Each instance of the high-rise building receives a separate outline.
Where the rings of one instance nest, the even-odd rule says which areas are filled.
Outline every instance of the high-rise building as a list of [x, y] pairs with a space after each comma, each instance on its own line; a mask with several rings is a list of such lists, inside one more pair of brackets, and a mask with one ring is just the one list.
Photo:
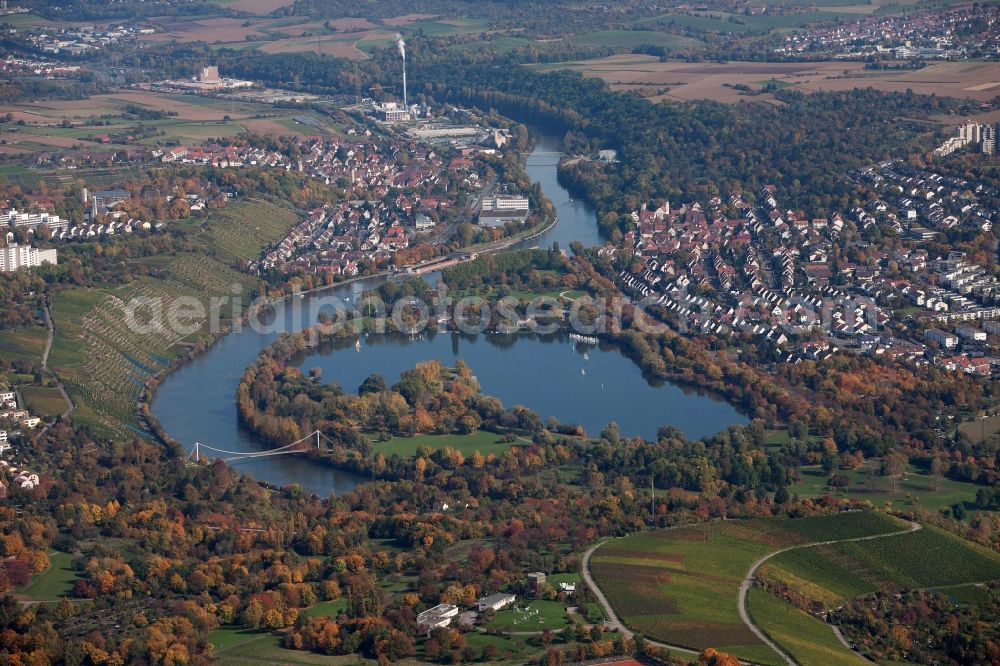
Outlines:
[[985, 123], [982, 127], [981, 149], [983, 153], [991, 155], [996, 153], [996, 127]]
[[57, 249], [39, 249], [29, 246], [11, 244], [10, 246], [0, 249], [0, 272], [12, 272], [22, 268], [36, 267], [46, 263], [57, 265]]

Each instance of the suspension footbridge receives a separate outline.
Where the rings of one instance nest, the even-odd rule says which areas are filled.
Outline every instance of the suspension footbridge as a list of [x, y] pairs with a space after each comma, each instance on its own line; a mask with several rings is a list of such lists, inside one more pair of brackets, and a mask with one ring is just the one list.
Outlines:
[[216, 448], [200, 442], [196, 442], [186, 457], [187, 461], [194, 464], [200, 463], [202, 459], [219, 459], [225, 462], [235, 462], [290, 454], [303, 453], [313, 450], [323, 450], [323, 444], [330, 445], [335, 444], [332, 440], [317, 429], [297, 440], [281, 447], [262, 451], [233, 451]]

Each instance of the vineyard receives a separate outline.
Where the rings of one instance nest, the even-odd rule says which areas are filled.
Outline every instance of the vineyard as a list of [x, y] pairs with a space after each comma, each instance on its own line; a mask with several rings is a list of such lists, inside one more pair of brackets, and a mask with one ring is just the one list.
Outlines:
[[846, 600], [882, 589], [899, 587], [920, 588], [958, 585], [1000, 579], [1000, 556], [952, 534], [928, 526], [918, 531], [871, 541], [849, 542], [783, 553], [762, 566], [761, 574], [764, 578], [782, 583], [829, 608], [840, 605]]
[[750, 590], [748, 598], [748, 609], [751, 618], [771, 639], [777, 643], [800, 664], [812, 666], [859, 666], [869, 663], [840, 644], [831, 630], [823, 621], [758, 588]]
[[900, 530], [900, 523], [885, 515], [866, 512], [855, 512], [826, 516], [787, 520], [724, 521], [630, 537], [609, 542], [596, 551], [591, 560], [591, 570], [599, 586], [625, 623], [631, 628], [653, 639], [694, 649], [715, 647], [745, 659], [767, 664], [781, 663], [780, 658], [754, 636], [740, 619], [737, 604], [739, 586], [753, 562], [763, 555], [785, 547], [827, 539], [847, 538], [887, 533]]
[[[174, 332], [166, 323], [167, 318], [150, 318], [151, 308], [137, 308], [133, 320], [143, 326], [138, 329], [130, 325], [128, 303], [134, 299], [145, 299], [145, 303], [162, 303], [162, 312], [167, 315], [179, 297], [194, 297], [208, 309], [208, 297], [232, 295], [232, 285], [250, 281], [247, 277], [208, 257], [186, 253], [156, 263], [170, 279], [143, 278], [116, 289], [100, 290], [78, 289], [61, 293], [54, 301], [52, 310], [57, 332], [50, 364], [63, 380], [78, 406], [76, 418], [105, 433], [121, 436], [138, 432], [137, 406], [147, 379], [165, 368], [176, 358], [204, 345], [212, 335], [206, 319], [199, 330], [189, 335]], [[222, 309], [225, 323], [229, 321], [229, 305]]]
[[262, 247], [269, 245], [283, 237], [300, 219], [296, 212], [290, 208], [259, 200], [254, 200], [236, 203], [214, 213], [206, 225], [214, 241], [215, 245], [223, 255], [240, 260], [256, 259], [259, 255]]

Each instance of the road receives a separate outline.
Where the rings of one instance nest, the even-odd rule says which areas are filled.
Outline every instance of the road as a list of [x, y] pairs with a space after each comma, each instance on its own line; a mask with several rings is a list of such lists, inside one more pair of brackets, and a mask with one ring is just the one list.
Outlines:
[[[751, 621], [746, 609], [746, 598], [755, 578], [756, 571], [767, 561], [775, 556], [788, 551], [838, 543], [861, 541], [888, 537], [916, 531], [922, 528], [922, 524], [912, 521], [908, 529], [890, 533], [861, 537], [816, 542], [788, 547], [770, 553], [757, 560], [749, 569], [740, 587], [738, 601], [738, 608], [740, 616], [745, 625], [763, 642], [784, 659], [789, 666], [795, 666], [796, 662], [767, 637], [765, 633]], [[846, 648], [851, 649], [850, 646], [836, 630], [835, 633]]]
[[[765, 633], [751, 621], [746, 610], [746, 597], [760, 566], [773, 557], [787, 551], [845, 542], [861, 541], [898, 535], [916, 531], [922, 529], [922, 524], [912, 521], [910, 527], [900, 531], [863, 537], [824, 541], [793, 546], [772, 552], [760, 558], [750, 567], [740, 587], [738, 598], [738, 608], [741, 619], [755, 636], [782, 658], [790, 666], [795, 666], [796, 662], [767, 637]], [[607, 541], [602, 541], [590, 547], [584, 554], [582, 564], [582, 578], [592, 591], [604, 610], [609, 628], [621, 632], [627, 639], [635, 635], [621, 621], [591, 575], [590, 568], [590, 560], [593, 553]], [[697, 651], [677, 646], [657, 642], [646, 639], [651, 645], [686, 654], [698, 655]], [[836, 626], [830, 625], [833, 632], [842, 645], [864, 660], [854, 651]], [[741, 660], [741, 664], [750, 664]]]

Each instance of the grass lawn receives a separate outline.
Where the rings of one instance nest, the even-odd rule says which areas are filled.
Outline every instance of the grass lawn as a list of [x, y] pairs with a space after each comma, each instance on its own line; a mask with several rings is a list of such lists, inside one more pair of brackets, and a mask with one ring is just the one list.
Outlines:
[[781, 664], [778, 656], [757, 639], [741, 621], [737, 609], [738, 588], [751, 564], [760, 556], [787, 546], [815, 541], [819, 533], [831, 538], [888, 533], [900, 529], [897, 521], [873, 512], [856, 512], [806, 519], [765, 519], [718, 522], [610, 540], [596, 551], [591, 559], [591, 572], [616, 611], [631, 629], [642, 632], [650, 638], [694, 649], [714, 647], [742, 658], [766, 664]]
[[[939, 489], [935, 491], [935, 480], [915, 467], [909, 466], [904, 476], [896, 481], [896, 492], [892, 492], [892, 480], [886, 477], [877, 476], [869, 478], [864, 467], [854, 470], [838, 470], [837, 473], [847, 475], [850, 485], [837, 492], [853, 499], [870, 501], [878, 507], [890, 503], [896, 507], [920, 505], [929, 509], [940, 509], [959, 503], [973, 503], [979, 486], [944, 478], [937, 480]], [[828, 478], [819, 467], [802, 467], [800, 482], [789, 488], [789, 492], [804, 497], [819, 497], [829, 494]]]
[[559, 583], [568, 583], [566, 584], [580, 583], [582, 579], [578, 572], [568, 572], [566, 573], [560, 573], [548, 575], [546, 577], [546, 582], [554, 587], [558, 588]]
[[836, 638], [830, 626], [780, 599], [758, 588], [751, 588], [748, 597], [748, 612], [752, 620], [774, 641], [799, 663], [814, 666], [860, 666], [868, 662], [843, 646]]
[[512, 444], [500, 442], [500, 435], [481, 430], [467, 435], [419, 435], [412, 437], [395, 437], [386, 442], [375, 442], [375, 450], [389, 456], [394, 454], [406, 457], [414, 456], [420, 447], [426, 447], [433, 450], [449, 447], [457, 450], [467, 457], [478, 451], [485, 456], [492, 453], [498, 456], [507, 450]]
[[60, 392], [54, 388], [31, 386], [19, 387], [19, 391], [24, 400], [29, 411], [34, 415], [50, 420], [66, 411], [68, 407]]
[[55, 600], [69, 595], [78, 576], [72, 565], [72, 555], [61, 552], [54, 552], [49, 555], [50, 565], [48, 569], [34, 577], [27, 587], [18, 590], [18, 592], [34, 600]]
[[[225, 666], [259, 666], [263, 664], [279, 664], [313, 666], [350, 666], [364, 664], [374, 664], [375, 662], [355, 655], [337, 656], [327, 656], [304, 651], [289, 650], [281, 647], [281, 636], [273, 633], [248, 633], [237, 637], [224, 647], [217, 647], [215, 654], [218, 660], [216, 663]], [[210, 633], [210, 640], [220, 632], [226, 632], [230, 629], [221, 629]], [[224, 634], [219, 636], [219, 641], [229, 637]], [[239, 630], [233, 630], [232, 634], [239, 634]]]
[[959, 432], [963, 433], [972, 443], [979, 443], [1000, 432], [1000, 414], [983, 418], [975, 418], [972, 420], [961, 423], [958, 427]]
[[538, 600], [519, 600], [516, 603], [497, 612], [494, 619], [486, 626], [492, 629], [508, 629], [512, 631], [541, 631], [547, 629], [558, 629], [567, 626], [568, 622], [564, 604], [558, 601]]
[[309, 617], [320, 617], [324, 616], [332, 618], [336, 618], [339, 613], [347, 608], [347, 598], [342, 598], [336, 600], [319, 602], [301, 612], [300, 614]]
[[225, 626], [210, 632], [208, 636], [209, 642], [218, 650], [235, 646], [257, 639], [268, 633], [266, 630], [252, 629], [240, 626]]
[[25, 359], [34, 362], [40, 362], [47, 337], [47, 331], [44, 326], [31, 326], [23, 328], [11, 329], [0, 331], [0, 360]]
[[511, 661], [516, 659], [518, 663], [522, 663], [540, 651], [527, 643], [525, 637], [513, 636], [509, 638], [501, 636], [490, 635], [476, 632], [470, 632], [465, 635], [467, 645], [474, 647], [480, 654], [484, 646], [491, 645], [497, 649], [499, 659]]

